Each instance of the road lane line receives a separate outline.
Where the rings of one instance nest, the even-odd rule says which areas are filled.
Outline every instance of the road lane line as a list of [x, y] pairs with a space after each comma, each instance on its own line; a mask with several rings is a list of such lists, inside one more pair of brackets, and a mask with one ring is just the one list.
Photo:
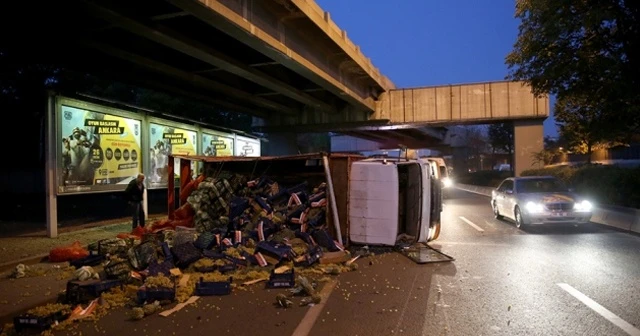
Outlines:
[[483, 229], [466, 218], [462, 216], [458, 217], [475, 229], [480, 232], [484, 232], [484, 229]]
[[570, 294], [583, 303], [588, 307], [612, 323], [620, 328], [624, 331], [629, 335], [634, 336], [640, 336], [640, 330], [611, 312], [579, 291], [568, 284], [564, 283], [557, 283], [558, 286]]
[[500, 243], [487, 243], [465, 242], [461, 242], [443, 241], [437, 240], [437, 241], [429, 243], [429, 245], [433, 247], [436, 246], [454, 245], [473, 246], [478, 246], [497, 247], [501, 247], [512, 246], [512, 244]]
[[403, 320], [410, 298], [411, 298], [412, 292], [415, 286], [418, 275], [418, 273], [415, 274], [417, 275], [415, 275], [408, 293], [399, 318], [395, 328], [392, 331], [392, 332], [401, 330], [400, 326]]
[[338, 281], [334, 279], [327, 283], [323, 289], [319, 293], [322, 299], [320, 303], [315, 305], [309, 309], [296, 328], [291, 336], [305, 336], [309, 334], [315, 322], [324, 308], [327, 302], [330, 295], [334, 289]]

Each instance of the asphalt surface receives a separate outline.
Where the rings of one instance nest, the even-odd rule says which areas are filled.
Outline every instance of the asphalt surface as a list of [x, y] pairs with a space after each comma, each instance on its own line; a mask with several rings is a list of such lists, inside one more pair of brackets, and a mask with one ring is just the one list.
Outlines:
[[430, 245], [457, 259], [452, 262], [418, 265], [401, 254], [390, 252], [359, 260], [359, 270], [332, 277], [332, 281], [323, 285], [324, 303], [311, 308], [298, 306], [299, 298], [293, 298], [294, 306], [285, 310], [274, 305], [276, 294], [287, 290], [265, 290], [263, 284], [254, 285], [247, 290], [236, 290], [230, 296], [201, 298], [195, 306], [190, 306], [166, 318], [155, 315], [136, 322], [127, 320], [126, 309], [116, 310], [97, 322], [82, 322], [77, 324], [77, 329], [55, 333], [61, 335], [81, 332], [85, 335], [105, 334], [144, 335], [208, 335], [212, 334], [251, 335], [466, 335], [640, 335], [640, 236], [621, 232], [599, 225], [548, 227], [518, 230], [511, 222], [493, 219], [488, 197], [454, 190], [445, 201], [442, 232], [439, 239]]

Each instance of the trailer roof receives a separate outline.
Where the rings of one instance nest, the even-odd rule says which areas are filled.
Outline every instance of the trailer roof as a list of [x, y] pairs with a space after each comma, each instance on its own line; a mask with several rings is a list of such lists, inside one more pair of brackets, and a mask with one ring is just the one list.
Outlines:
[[193, 155], [169, 155], [170, 157], [200, 162], [225, 162], [236, 161], [234, 162], [244, 161], [248, 162], [257, 161], [284, 160], [322, 159], [323, 155], [326, 155], [330, 158], [345, 158], [347, 157], [364, 158], [364, 156], [357, 154], [334, 153], [330, 154], [322, 153], [309, 153], [305, 154], [301, 154], [285, 156], [262, 156], [258, 157], [234, 156], [215, 156]]

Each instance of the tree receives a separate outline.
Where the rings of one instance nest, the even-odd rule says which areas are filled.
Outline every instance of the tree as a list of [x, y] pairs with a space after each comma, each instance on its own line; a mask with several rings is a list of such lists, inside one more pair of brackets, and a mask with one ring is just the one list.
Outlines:
[[534, 163], [545, 165], [549, 165], [557, 162], [556, 160], [564, 154], [564, 149], [567, 145], [566, 140], [561, 136], [558, 138], [553, 138], [549, 136], [545, 136], [544, 141], [544, 148], [542, 151], [533, 153], [532, 158]]
[[555, 106], [555, 117], [560, 132], [566, 139], [571, 149], [578, 153], [587, 154], [587, 162], [591, 164], [591, 154], [595, 148], [601, 147], [614, 138], [610, 133], [610, 129], [615, 127], [615, 125], [609, 125], [606, 114], [601, 106], [594, 105], [589, 97], [579, 96], [566, 97], [566, 96], [557, 100]]
[[[589, 106], [600, 106], [598, 120], [607, 122], [601, 125], [612, 136], [636, 134], [640, 125], [640, 74], [640, 2], [636, 0], [517, 0], [515, 16], [521, 20], [518, 37], [513, 50], [505, 59], [509, 69], [508, 79], [523, 80], [531, 85], [535, 94], [553, 94], [566, 102], [579, 97]], [[572, 108], [570, 113], [581, 113], [583, 109]]]
[[467, 168], [471, 167], [475, 170], [482, 170], [483, 164], [484, 154], [486, 154], [488, 150], [488, 139], [481, 126], [466, 126], [461, 128], [460, 136], [466, 149], [466, 154]]
[[512, 123], [500, 123], [498, 124], [491, 124], [488, 129], [488, 134], [489, 142], [493, 148], [494, 154], [496, 151], [504, 152], [509, 155], [509, 163], [512, 167], [512, 155], [514, 151], [514, 129]]

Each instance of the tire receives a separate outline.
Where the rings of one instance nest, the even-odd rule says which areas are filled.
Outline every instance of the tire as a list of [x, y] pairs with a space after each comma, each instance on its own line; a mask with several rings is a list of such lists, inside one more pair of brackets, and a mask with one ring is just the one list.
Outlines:
[[441, 229], [441, 222], [439, 219], [434, 226], [430, 227], [429, 233], [429, 237], [428, 241], [432, 241], [436, 240], [439, 236]]
[[520, 208], [516, 206], [516, 207], [514, 210], [515, 223], [516, 227], [520, 229], [524, 229], [525, 226], [523, 218], [521, 212]]
[[497, 209], [497, 205], [494, 201], [492, 205], [493, 209], [494, 217], [499, 220], [503, 219], [503, 217], [499, 212], [498, 207]]

